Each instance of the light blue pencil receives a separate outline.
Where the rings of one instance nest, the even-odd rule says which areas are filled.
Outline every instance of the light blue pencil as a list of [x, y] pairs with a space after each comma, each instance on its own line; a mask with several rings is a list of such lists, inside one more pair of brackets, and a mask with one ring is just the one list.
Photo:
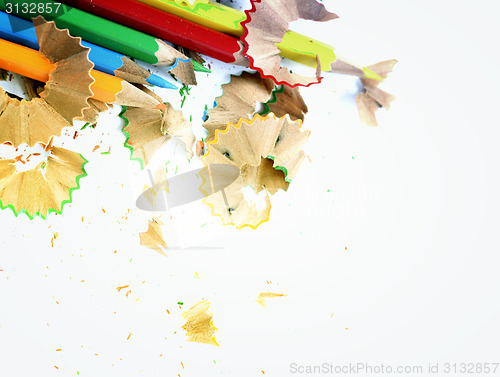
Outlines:
[[[82, 40], [82, 46], [90, 48], [89, 56], [89, 60], [93, 62], [96, 69], [111, 75], [116, 76], [135, 83], [156, 85], [163, 88], [178, 89], [177, 86], [171, 83], [159, 76], [151, 73], [124, 55], [108, 49]], [[1, 11], [0, 12], [0, 38], [37, 50], [39, 49], [36, 32], [32, 23], [28, 21]]]

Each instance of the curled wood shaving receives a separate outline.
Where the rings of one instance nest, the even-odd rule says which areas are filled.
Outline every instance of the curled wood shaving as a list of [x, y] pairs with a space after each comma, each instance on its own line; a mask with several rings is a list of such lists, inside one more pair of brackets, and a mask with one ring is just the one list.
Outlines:
[[244, 72], [239, 76], [232, 76], [229, 83], [222, 85], [223, 94], [215, 99], [216, 106], [207, 112], [208, 118], [203, 125], [209, 132], [207, 140], [212, 140], [215, 134], [215, 130], [221, 130], [225, 129], [228, 123], [237, 123], [240, 118], [251, 118], [255, 113], [258, 103], [268, 101], [274, 88], [274, 83], [270, 80], [261, 78], [260, 75]]
[[194, 342], [220, 346], [215, 339], [215, 333], [217, 329], [213, 324], [213, 314], [209, 312], [210, 303], [205, 300], [199, 302], [186, 311], [181, 315], [186, 322], [182, 327], [186, 331], [187, 341]]
[[82, 111], [89, 106], [87, 101], [93, 94], [90, 87], [94, 80], [90, 73], [94, 65], [88, 58], [90, 49], [81, 45], [81, 38], [72, 37], [67, 29], [58, 29], [53, 22], [46, 22], [43, 17], [39, 16], [33, 20], [40, 48], [40, 53], [57, 67], [49, 74], [49, 80], [39, 95], [71, 124], [74, 118], [81, 119], [83, 115]]
[[84, 112], [90, 106], [88, 101], [93, 94], [90, 87], [94, 80], [90, 74], [93, 64], [88, 59], [89, 48], [83, 48], [80, 43], [81, 39], [70, 36], [67, 30], [56, 29], [54, 22], [47, 22], [40, 16], [34, 19], [35, 29], [38, 37], [40, 48], [40, 53], [56, 66], [49, 74], [49, 80], [41, 90], [38, 84], [32, 80], [27, 82], [28, 95], [32, 97], [30, 101], [16, 99], [7, 95], [4, 91], [0, 89], [0, 143], [8, 142], [16, 146], [25, 143], [32, 146], [39, 142], [47, 143], [52, 136], [59, 136], [63, 127], [71, 127], [74, 119], [82, 119]]
[[[301, 130], [301, 120], [291, 121], [289, 117], [276, 118], [271, 112], [266, 118], [256, 114], [252, 120], [241, 119], [236, 125], [230, 123], [224, 131], [216, 130], [215, 139], [207, 143], [207, 154], [201, 158], [205, 165], [216, 164], [227, 164], [237, 166], [241, 172], [239, 178], [223, 190], [211, 195], [204, 199], [204, 203], [211, 206], [212, 214], [221, 217], [224, 225], [234, 225], [238, 228], [249, 226], [255, 229], [259, 225], [268, 220], [271, 206], [268, 193], [273, 194], [281, 189], [286, 191], [292, 178], [296, 175], [301, 163], [305, 156], [302, 147], [309, 137], [309, 132]], [[257, 193], [265, 189], [265, 204], [263, 209], [259, 209], [255, 203], [249, 203], [244, 199], [243, 189], [248, 185]]]
[[356, 100], [358, 105], [358, 109], [361, 121], [366, 125], [374, 127], [378, 126], [378, 122], [375, 115], [376, 111], [381, 107], [389, 109], [391, 103], [396, 97], [378, 88], [378, 86], [388, 75], [392, 70], [397, 61], [393, 59], [381, 62], [367, 67], [380, 76], [383, 80], [378, 80], [363, 78], [361, 80], [364, 87], [364, 91], [358, 94]]
[[[186, 156], [189, 158], [193, 156], [192, 147], [195, 141], [195, 137], [192, 131], [191, 123], [185, 119], [182, 112], [174, 109], [169, 103], [166, 103], [163, 109], [127, 108], [125, 112], [120, 116], [125, 119], [126, 124], [123, 130], [128, 136], [125, 145], [132, 149], [132, 158], [141, 160], [144, 166], [148, 164], [158, 151], [164, 145], [169, 141], [171, 137], [175, 137], [182, 141], [185, 146]], [[143, 90], [161, 102], [161, 98], [147, 88], [142, 87]]]
[[32, 219], [36, 214], [44, 218], [51, 212], [61, 212], [64, 204], [71, 201], [71, 192], [79, 186], [79, 179], [86, 174], [84, 168], [86, 161], [80, 154], [65, 149], [51, 146], [52, 156], [47, 157], [46, 163], [42, 161], [35, 169], [18, 172], [15, 166], [15, 160], [0, 160], [0, 208], [10, 207], [16, 215], [22, 212], [27, 214]]
[[145, 232], [139, 234], [140, 240], [140, 245], [147, 247], [156, 251], [165, 257], [166, 255], [164, 251], [167, 249], [167, 245], [164, 239], [163, 233], [160, 226], [161, 225], [158, 219], [154, 218], [148, 222], [148, 230]]
[[268, 292], [269, 293], [260, 293], [257, 298], [256, 301], [258, 304], [265, 308], [267, 307], [267, 303], [266, 300], [270, 298], [283, 297], [287, 295], [285, 294], [272, 293]]
[[290, 22], [302, 19], [325, 22], [339, 17], [335, 14], [328, 12], [324, 6], [315, 0], [251, 0], [252, 9], [245, 11], [247, 18], [242, 24], [244, 31], [242, 38], [245, 48], [243, 52], [250, 62], [250, 67], [259, 71], [263, 77], [273, 79], [276, 84], [285, 84], [291, 86], [306, 86], [320, 82], [321, 68], [317, 55], [317, 68], [315, 77], [305, 77], [291, 72], [286, 68], [281, 66], [280, 50], [276, 45], [281, 42], [289, 27]]
[[271, 100], [264, 104], [265, 111], [260, 113], [261, 115], [265, 115], [270, 112], [274, 113], [278, 118], [288, 114], [291, 120], [295, 120], [299, 119], [304, 121], [305, 115], [308, 111], [308, 109], [297, 87], [294, 88], [284, 85], [281, 88], [277, 89], [273, 92], [273, 96]]

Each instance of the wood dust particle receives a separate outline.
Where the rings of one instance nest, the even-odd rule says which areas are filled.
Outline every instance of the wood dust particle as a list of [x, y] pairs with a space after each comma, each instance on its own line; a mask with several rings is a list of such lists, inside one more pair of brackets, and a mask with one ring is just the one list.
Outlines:
[[126, 294], [127, 299], [128, 297], [131, 292], [131, 290], [128, 290]]
[[59, 367], [57, 366], [53, 366], [57, 369], [59, 369]]
[[181, 361], [181, 365], [184, 370], [184, 368], [183, 361], [182, 363]]
[[166, 310], [169, 315], [170, 313], [168, 309]]
[[127, 338], [128, 341], [132, 335], [132, 333], [129, 333], [128, 337]]
[[94, 153], [98, 148], [99, 150], [100, 146], [98, 145], [96, 145], [93, 150]]
[[105, 213], [106, 213], [105, 209], [103, 208], [102, 207], [102, 212]]
[[204, 142], [202, 141], [197, 141], [196, 146], [196, 153], [197, 157], [200, 157], [202, 155], [204, 146]]
[[24, 156], [20, 155], [15, 157], [15, 161], [20, 162], [23, 164], [25, 164], [25, 161], [22, 160], [22, 157]]
[[346, 252], [347, 251], [347, 247], [345, 247]]
[[56, 351], [61, 351], [63, 349], [56, 349]]
[[124, 285], [126, 286], [121, 286], [116, 288], [116, 289], [119, 293], [122, 289], [129, 287], [129, 285]]

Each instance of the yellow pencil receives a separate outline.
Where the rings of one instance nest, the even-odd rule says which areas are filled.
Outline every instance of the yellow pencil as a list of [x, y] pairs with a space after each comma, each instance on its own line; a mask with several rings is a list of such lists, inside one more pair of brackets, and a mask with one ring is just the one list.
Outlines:
[[[229, 7], [214, 2], [204, 3], [199, 3], [192, 7], [185, 5], [181, 5], [174, 1], [164, 0], [138, 0], [149, 5], [180, 17], [221, 32], [239, 37], [245, 32], [240, 23], [246, 19], [245, 13]], [[287, 58], [314, 68], [317, 66], [316, 55], [319, 57], [321, 66], [324, 71], [330, 70], [330, 64], [337, 60], [333, 47], [329, 45], [292, 31], [287, 31], [281, 43], [277, 44], [283, 57]]]
[[[37, 51], [2, 39], [0, 39], [0, 68], [31, 78], [38, 81], [45, 82], [49, 81], [49, 73], [56, 67], [51, 63]], [[91, 86], [91, 89], [94, 94], [93, 98], [103, 102], [124, 105], [153, 108], [159, 105], [158, 101], [144, 92], [122, 79], [95, 70], [91, 70], [91, 74], [95, 81]]]

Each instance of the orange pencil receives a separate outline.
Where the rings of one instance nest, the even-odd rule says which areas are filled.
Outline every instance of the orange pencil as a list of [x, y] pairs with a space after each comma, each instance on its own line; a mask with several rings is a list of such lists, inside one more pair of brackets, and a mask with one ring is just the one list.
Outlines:
[[[129, 106], [153, 108], [158, 106], [159, 102], [154, 98], [122, 79], [95, 70], [91, 70], [91, 75], [95, 80], [91, 87], [91, 89], [94, 94], [92, 98], [107, 103]], [[37, 51], [2, 39], [0, 39], [0, 68], [31, 78], [38, 81], [45, 82], [49, 81], [49, 73], [56, 67]]]

